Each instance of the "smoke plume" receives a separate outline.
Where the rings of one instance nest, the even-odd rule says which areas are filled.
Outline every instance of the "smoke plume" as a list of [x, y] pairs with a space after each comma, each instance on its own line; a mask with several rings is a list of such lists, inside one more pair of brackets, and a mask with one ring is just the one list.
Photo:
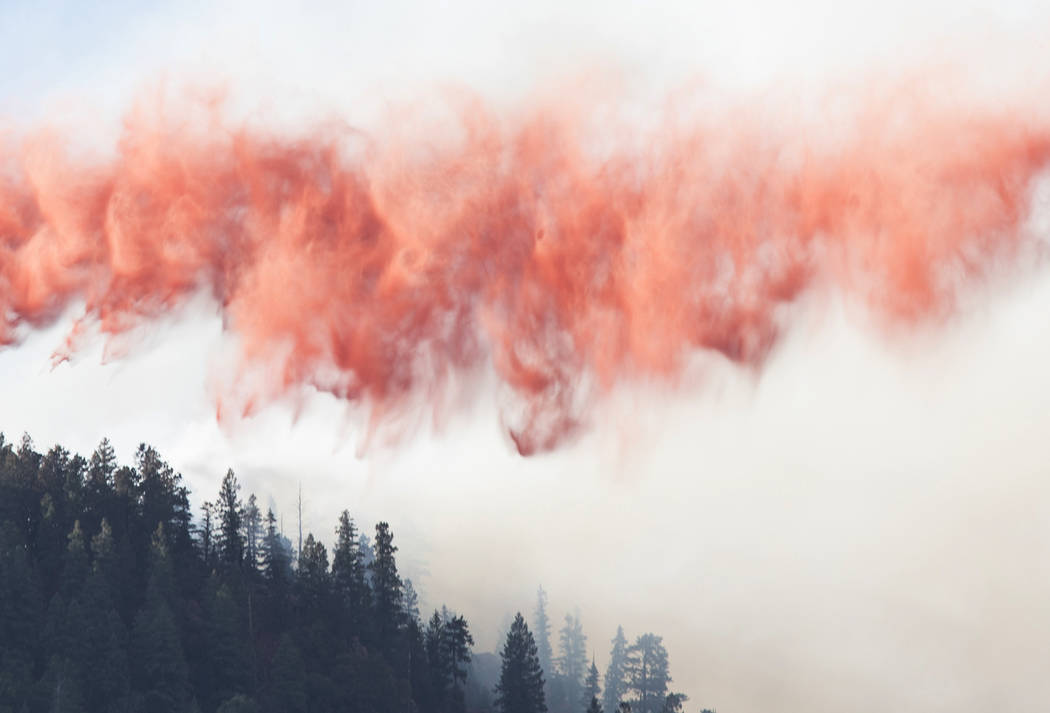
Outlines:
[[785, 328], [780, 309], [815, 287], [845, 293], [890, 327], [909, 327], [952, 314], [967, 289], [1035, 242], [1026, 229], [1034, 183], [1050, 160], [1050, 122], [1008, 103], [934, 101], [923, 86], [908, 85], [821, 103], [809, 118], [777, 113], [767, 104], [721, 106], [701, 88], [677, 94], [639, 120], [630, 120], [609, 101], [543, 99], [508, 112], [471, 97], [452, 97], [435, 116], [396, 110], [380, 130], [362, 131], [337, 122], [285, 133], [230, 119], [219, 103], [144, 102], [128, 114], [115, 149], [102, 157], [78, 150], [77, 137], [44, 130], [10, 137], [0, 147], [0, 341], [9, 346], [75, 308], [84, 310], [59, 357], [72, 353], [85, 332], [120, 335], [168, 314], [202, 291], [210, 293], [243, 351], [242, 373], [265, 374], [230, 386], [244, 412], [308, 385], [369, 408], [373, 424], [436, 402], [472, 375], [490, 368], [508, 396], [503, 419], [521, 454], [552, 449], [586, 424], [588, 410], [616, 384], [633, 379], [674, 380], [697, 350], [712, 350], [745, 367], [760, 368]]

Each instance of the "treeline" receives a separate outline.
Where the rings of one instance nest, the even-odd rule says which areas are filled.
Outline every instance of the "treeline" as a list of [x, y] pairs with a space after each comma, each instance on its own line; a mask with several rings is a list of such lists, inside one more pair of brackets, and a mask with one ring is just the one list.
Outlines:
[[[513, 682], [530, 676], [533, 670], [540, 671], [541, 683], [533, 685], [529, 698], [542, 701], [544, 708], [531, 704], [522, 705], [519, 709], [523, 713], [537, 713], [544, 709], [552, 713], [680, 713], [688, 696], [668, 689], [671, 682], [669, 656], [660, 636], [647, 632], [629, 644], [621, 626], [613, 639], [604, 677], [600, 677], [593, 653], [588, 657], [587, 641], [579, 613], [565, 615], [564, 622], [557, 635], [559, 652], [555, 655], [551, 642], [551, 625], [547, 610], [548, 604], [547, 593], [540, 587], [530, 630], [519, 613], [512, 624], [504, 650], [500, 686], [514, 686]], [[507, 679], [508, 661], [512, 672]], [[521, 651], [532, 651], [526, 655], [517, 655]]]
[[471, 653], [474, 641], [465, 618], [443, 606], [423, 619], [415, 589], [398, 572], [393, 534], [385, 521], [376, 525], [373, 539], [360, 531], [346, 510], [335, 525], [332, 552], [310, 532], [296, 548], [280, 531], [273, 511], [262, 512], [254, 495], [243, 498], [234, 472], [227, 471], [217, 497], [194, 519], [183, 478], [148, 445], [139, 446], [132, 465], [120, 465], [106, 439], [87, 460], [58, 446], [41, 455], [27, 435], [16, 446], [0, 434], [0, 713], [512, 713], [678, 713], [686, 697], [670, 691], [668, 658], [660, 637], [646, 633], [629, 646], [621, 628], [614, 639], [608, 668], [601, 682], [578, 615], [568, 615], [558, 635], [559, 654], [553, 655], [545, 592], [540, 590], [531, 632], [520, 613], [505, 636], [499, 656]]
[[398, 575], [393, 534], [386, 523], [377, 524], [373, 541], [361, 535], [348, 512], [339, 517], [332, 554], [310, 533], [297, 554], [277, 529], [274, 512], [261, 513], [254, 496], [242, 499], [234, 472], [227, 472], [217, 498], [205, 507], [199, 523], [193, 519], [183, 479], [150, 446], [139, 446], [133, 466], [120, 466], [107, 440], [87, 460], [59, 446], [38, 454], [27, 436], [16, 446], [0, 437], [0, 712], [7, 713], [214, 713], [320, 713], [325, 711], [453, 713], [466, 710], [464, 688], [473, 640], [465, 619], [444, 607], [422, 622], [413, 588]]

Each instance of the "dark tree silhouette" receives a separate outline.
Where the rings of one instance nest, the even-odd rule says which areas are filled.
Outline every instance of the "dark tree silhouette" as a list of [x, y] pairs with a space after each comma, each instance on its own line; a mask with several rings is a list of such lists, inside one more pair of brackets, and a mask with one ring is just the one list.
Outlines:
[[502, 660], [500, 678], [496, 690], [496, 703], [501, 713], [546, 713], [547, 709], [545, 701], [543, 673], [540, 664], [536, 643], [522, 616], [518, 612], [508, 633], [505, 645], [501, 654]]
[[591, 707], [591, 702], [594, 701], [596, 706], [601, 694], [601, 689], [599, 681], [599, 672], [594, 659], [592, 655], [592, 661], [586, 677], [584, 691], [584, 700], [588, 708]]
[[376, 525], [375, 558], [370, 565], [375, 615], [379, 636], [385, 641], [394, 642], [402, 620], [402, 581], [398, 574], [395, 557], [398, 548], [393, 545], [393, 535], [386, 522], [380, 522]]
[[[346, 510], [338, 519], [330, 564], [326, 545], [309, 533], [296, 557], [272, 510], [262, 518], [254, 495], [243, 504], [234, 472], [228, 470], [215, 501], [202, 505], [203, 518], [194, 524], [181, 476], [146, 444], [134, 451], [134, 466], [120, 466], [110, 442], [103, 440], [88, 461], [57, 445], [41, 456], [27, 435], [14, 445], [0, 433], [0, 713], [300, 713], [320, 711], [370, 713], [492, 713], [492, 685], [503, 713], [541, 713], [548, 702], [537, 643], [519, 613], [504, 640], [499, 671], [493, 654], [472, 655], [474, 640], [464, 617], [441, 606], [424, 626], [415, 589], [398, 573], [393, 535], [385, 521], [376, 526], [374, 542], [360, 533]], [[666, 691], [666, 656], [658, 637], [642, 638], [627, 654], [621, 631], [618, 637], [621, 656], [620, 686], [626, 674], [646, 713], [675, 713], [685, 698]], [[571, 616], [563, 633], [561, 692], [584, 672], [583, 639], [578, 620]], [[568, 710], [596, 713], [597, 671], [592, 662], [584, 691]], [[539, 592], [536, 619], [548, 629], [545, 593]]]
[[221, 555], [221, 560], [227, 571], [234, 571], [240, 569], [244, 556], [244, 542], [242, 532], [243, 507], [238, 495], [240, 488], [233, 470], [229, 469], [224, 477], [216, 505], [219, 524], [219, 537], [218, 548]]

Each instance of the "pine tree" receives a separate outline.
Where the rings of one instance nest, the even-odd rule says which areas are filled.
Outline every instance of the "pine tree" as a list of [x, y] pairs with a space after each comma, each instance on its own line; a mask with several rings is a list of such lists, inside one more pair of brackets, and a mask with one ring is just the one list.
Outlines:
[[92, 455], [87, 468], [85, 487], [85, 508], [90, 514], [91, 522], [94, 523], [110, 514], [108, 506], [113, 492], [113, 476], [117, 466], [116, 456], [113, 448], [108, 439], [103, 439]]
[[603, 713], [601, 705], [597, 696], [594, 697], [592, 697], [590, 703], [587, 708], [586, 713]]
[[662, 638], [651, 633], [647, 633], [637, 638], [636, 642], [628, 649], [625, 668], [629, 691], [634, 694], [631, 701], [633, 713], [659, 713], [664, 704], [668, 686], [670, 681], [668, 655], [662, 643]]
[[145, 603], [135, 619], [131, 640], [132, 687], [137, 693], [143, 710], [163, 712], [186, 710], [190, 695], [187, 666], [176, 622], [170, 603], [173, 593], [172, 569], [161, 525], [154, 539], [151, 554], [151, 570]]
[[598, 705], [597, 702], [601, 694], [601, 690], [599, 682], [599, 673], [595, 661], [592, 655], [592, 662], [588, 671], [585, 682], [585, 701], [590, 707], [590, 703], [593, 699], [594, 705]]
[[471, 647], [474, 641], [464, 618], [443, 607], [440, 613], [435, 610], [428, 624], [425, 636], [425, 645], [430, 673], [430, 692], [436, 704], [435, 710], [455, 712], [462, 711], [465, 705], [464, 701], [463, 686], [467, 677], [467, 666], [471, 659]]
[[622, 626], [619, 626], [613, 640], [610, 655], [610, 659], [604, 679], [605, 694], [603, 700], [603, 707], [606, 713], [616, 713], [627, 692], [626, 683], [626, 673], [625, 669], [627, 657], [627, 643]]
[[263, 570], [264, 594], [263, 616], [265, 623], [275, 632], [283, 631], [287, 613], [289, 609], [292, 584], [294, 574], [291, 565], [291, 553], [277, 530], [275, 514], [269, 509], [266, 516], [266, 529], [261, 549]]
[[553, 653], [550, 641], [550, 623], [547, 611], [547, 595], [541, 585], [537, 593], [537, 602], [534, 614], [533, 625], [540, 664], [542, 669], [549, 679], [550, 675], [554, 672], [553, 661]]
[[330, 578], [328, 570], [329, 566], [326, 548], [322, 543], [314, 538], [313, 534], [309, 533], [300, 554], [299, 563], [297, 573], [297, 579], [301, 600], [300, 604], [306, 608], [315, 610], [324, 608], [328, 599]]
[[[364, 713], [457, 713], [465, 709], [465, 688], [473, 641], [465, 619], [442, 607], [429, 640], [418, 621], [418, 598], [410, 583], [399, 578], [392, 536], [387, 525], [377, 526], [375, 552], [347, 517], [341, 518], [331, 575], [324, 546], [311, 535], [302, 548], [298, 570], [292, 567], [291, 543], [279, 533], [273, 512], [253, 528], [252, 497], [245, 509], [239, 501], [236, 480], [229, 471], [215, 506], [209, 506], [196, 544], [190, 538], [188, 497], [179, 477], [150, 446], [139, 447], [135, 468], [119, 467], [108, 442], [103, 441], [89, 463], [57, 446], [42, 458], [26, 436], [17, 452], [0, 434], [0, 713], [52, 712], [77, 713], [209, 713], [256, 710], [262, 703], [266, 711], [352, 710]], [[340, 625], [352, 610], [361, 616], [361, 626], [350, 633]], [[431, 693], [431, 676], [443, 688], [440, 702]], [[380, 593], [373, 606], [369, 582], [374, 580]], [[351, 594], [336, 597], [338, 579]], [[257, 560], [263, 565], [259, 577], [251, 569]], [[541, 697], [544, 679], [536, 666]]]
[[68, 600], [80, 591], [84, 584], [90, 571], [90, 567], [85, 537], [78, 519], [74, 524], [73, 528], [68, 537], [68, 545], [62, 577], [60, 592]]
[[221, 561], [228, 570], [232, 571], [241, 569], [244, 558], [244, 541], [242, 536], [243, 506], [238, 496], [239, 486], [233, 471], [229, 468], [223, 480], [217, 504], [219, 523], [219, 540], [218, 545]]
[[208, 593], [206, 605], [206, 649], [204, 653], [207, 664], [207, 695], [204, 700], [213, 707], [239, 694], [248, 693], [251, 676], [251, 665], [249, 643], [246, 630], [242, 623], [242, 612], [229, 585], [219, 583], [217, 577], [212, 577], [208, 584]]
[[116, 564], [115, 550], [108, 522], [103, 518], [99, 533], [91, 540], [95, 560], [81, 597], [83, 618], [78, 627], [80, 644], [82, 669], [88, 673], [83, 680], [83, 698], [86, 706], [90, 711], [117, 710], [127, 699], [130, 684], [126, 648], [127, 632], [116, 607], [113, 596], [113, 570]]
[[258, 507], [254, 492], [249, 498], [244, 510], [244, 525], [245, 561], [247, 572], [256, 573], [261, 565], [261, 556], [259, 544], [263, 534], [261, 513]]
[[545, 701], [543, 673], [540, 664], [536, 643], [522, 616], [518, 612], [508, 633], [506, 642], [501, 654], [501, 670], [499, 682], [496, 688], [496, 703], [500, 713], [546, 713], [547, 709]]
[[333, 555], [332, 568], [333, 585], [337, 596], [343, 603], [347, 612], [346, 623], [350, 634], [360, 635], [364, 628], [370, 603], [370, 594], [365, 576], [365, 566], [359, 545], [357, 528], [348, 511], [344, 510], [340, 515], [339, 524], [336, 531], [337, 541]]
[[214, 515], [216, 509], [213, 503], [205, 501], [202, 505], [202, 514], [201, 525], [199, 531], [201, 552], [204, 565], [209, 570], [214, 563], [215, 555], [215, 535], [214, 524], [215, 520]]
[[577, 710], [586, 706], [590, 699], [584, 695], [584, 679], [586, 672], [586, 637], [583, 633], [579, 617], [568, 614], [565, 617], [565, 623], [560, 632], [559, 641], [560, 654], [557, 663], [563, 686], [565, 699], [570, 710]]
[[93, 453], [88, 466], [87, 481], [94, 484], [102, 491], [112, 487], [113, 475], [117, 467], [117, 461], [114, 449], [108, 438], [103, 438]]
[[110, 588], [109, 592], [111, 597], [115, 596], [119, 580], [117, 570], [119, 564], [117, 552], [113, 537], [113, 532], [108, 520], [102, 517], [98, 531], [91, 541], [91, 549], [93, 556], [93, 571], [101, 575]]
[[433, 710], [438, 711], [443, 709], [445, 692], [448, 684], [446, 667], [443, 661], [443, 640], [445, 622], [438, 610], [435, 610], [430, 618], [424, 635], [425, 649], [428, 663], [429, 679], [429, 693], [433, 700]]
[[419, 602], [419, 598], [411, 579], [405, 578], [402, 594], [402, 602], [401, 606], [405, 619], [410, 622], [418, 622], [420, 617]]
[[276, 517], [272, 510], [268, 510], [265, 520], [266, 526], [261, 549], [262, 566], [264, 578], [272, 584], [279, 582], [289, 583], [292, 575], [291, 554], [276, 527]]
[[376, 524], [375, 559], [371, 565], [373, 595], [376, 621], [381, 639], [388, 642], [394, 639], [401, 623], [402, 581], [398, 575], [395, 558], [398, 548], [393, 545], [393, 536], [386, 521]]

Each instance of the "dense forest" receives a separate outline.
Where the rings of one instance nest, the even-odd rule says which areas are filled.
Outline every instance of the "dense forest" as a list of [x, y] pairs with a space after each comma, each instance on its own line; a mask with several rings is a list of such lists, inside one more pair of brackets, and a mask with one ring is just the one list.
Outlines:
[[505, 634], [499, 654], [477, 653], [466, 618], [445, 606], [422, 618], [415, 588], [398, 573], [393, 533], [386, 522], [376, 524], [373, 538], [361, 532], [347, 510], [339, 516], [330, 550], [311, 533], [293, 543], [282, 534], [274, 511], [262, 512], [254, 495], [243, 498], [234, 472], [227, 471], [216, 499], [204, 504], [195, 519], [183, 479], [148, 445], [139, 446], [132, 466], [119, 466], [110, 442], [104, 440], [88, 460], [59, 446], [41, 455], [26, 435], [17, 446], [0, 435], [0, 713], [326, 713], [488, 713], [669, 713], [683, 710], [685, 696], [670, 691], [669, 659], [660, 637], [645, 633], [630, 645], [621, 628], [612, 642], [607, 670], [602, 678], [588, 649], [579, 614], [568, 615], [558, 635], [558, 656], [553, 653], [546, 595], [540, 588], [530, 628], [519, 612]]

